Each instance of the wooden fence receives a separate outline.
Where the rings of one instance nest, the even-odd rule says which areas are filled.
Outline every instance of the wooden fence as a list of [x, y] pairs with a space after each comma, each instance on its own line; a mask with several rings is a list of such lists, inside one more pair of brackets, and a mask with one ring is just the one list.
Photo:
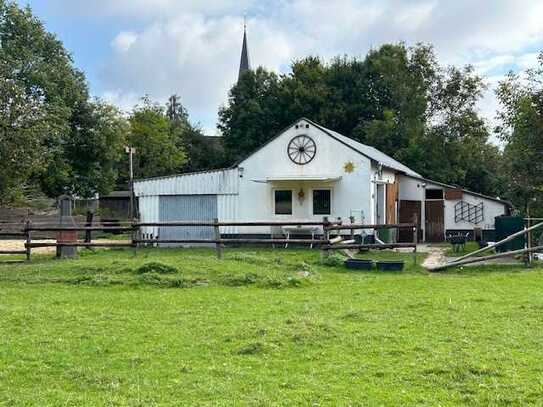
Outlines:
[[[78, 247], [93, 248], [97, 247], [116, 248], [136, 248], [142, 245], [169, 244], [210, 244], [215, 246], [217, 257], [221, 258], [225, 245], [254, 245], [299, 244], [319, 246], [326, 255], [330, 250], [349, 249], [383, 249], [412, 247], [416, 255], [417, 233], [417, 226], [413, 224], [390, 224], [370, 225], [354, 223], [352, 219], [345, 223], [340, 219], [332, 220], [325, 218], [321, 221], [220, 221], [216, 218], [212, 221], [151, 222], [117, 223], [113, 224], [103, 223], [99, 225], [91, 224], [73, 224], [68, 226], [55, 224], [37, 224], [27, 221], [22, 229], [15, 231], [4, 232], [0, 230], [0, 237], [18, 237], [25, 241], [25, 250], [7, 251], [0, 251], [0, 254], [25, 254], [27, 261], [31, 261], [32, 249], [50, 247]], [[220, 228], [225, 226], [248, 227], [260, 227], [310, 226], [322, 228], [322, 234], [320, 238], [274, 238], [272, 234], [271, 238], [226, 238], [221, 236]], [[148, 227], [212, 227], [214, 231], [213, 238], [201, 239], [194, 238], [176, 239], [158, 239], [142, 238], [141, 228]], [[414, 239], [412, 243], [369, 243], [354, 239], [356, 230], [401, 229], [412, 228]], [[102, 242], [92, 239], [92, 232], [123, 232], [131, 234], [129, 240], [116, 242]], [[56, 233], [55, 241], [47, 242], [32, 242], [34, 233]], [[85, 241], [74, 239], [70, 240], [58, 239], [62, 234], [85, 232]], [[349, 240], [341, 242], [331, 236], [341, 236], [343, 231], [348, 231]]]

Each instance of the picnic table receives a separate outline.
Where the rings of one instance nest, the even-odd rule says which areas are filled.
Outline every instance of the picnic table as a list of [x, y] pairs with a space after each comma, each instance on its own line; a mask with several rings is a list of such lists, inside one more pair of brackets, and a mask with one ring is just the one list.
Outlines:
[[[294, 225], [292, 226], [281, 226], [281, 230], [283, 234], [286, 238], [286, 240], [289, 240], [291, 234], [295, 235], [296, 234], [310, 234], [313, 241], [316, 235], [321, 229], [317, 226]], [[285, 248], [288, 248], [288, 241], [285, 245]], [[309, 248], [313, 248], [313, 243], [311, 243]]]

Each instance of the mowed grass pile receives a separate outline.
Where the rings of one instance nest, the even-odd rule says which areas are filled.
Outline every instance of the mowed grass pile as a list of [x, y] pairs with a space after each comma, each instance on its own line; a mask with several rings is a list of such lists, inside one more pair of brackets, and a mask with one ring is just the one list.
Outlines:
[[215, 259], [213, 250], [151, 250], [86, 252], [79, 259], [58, 261], [43, 257], [32, 264], [0, 265], [0, 405], [430, 405], [516, 405], [539, 404], [543, 398], [543, 270], [516, 268], [473, 268], [430, 275], [412, 263], [412, 255], [387, 252], [365, 254], [364, 258], [383, 259], [404, 258], [408, 266], [402, 273], [349, 272], [332, 260], [323, 265], [317, 250], [248, 250], [226, 249], [224, 261]]

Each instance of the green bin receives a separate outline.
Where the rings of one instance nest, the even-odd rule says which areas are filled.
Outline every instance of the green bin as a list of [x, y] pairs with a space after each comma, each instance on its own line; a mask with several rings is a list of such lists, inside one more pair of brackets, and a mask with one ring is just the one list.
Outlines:
[[[495, 228], [496, 242], [500, 241], [513, 234], [524, 229], [524, 218], [517, 216], [499, 216], [495, 218]], [[496, 252], [504, 252], [514, 250], [523, 249], [525, 246], [525, 235], [518, 237], [511, 241], [501, 245], [496, 248]]]

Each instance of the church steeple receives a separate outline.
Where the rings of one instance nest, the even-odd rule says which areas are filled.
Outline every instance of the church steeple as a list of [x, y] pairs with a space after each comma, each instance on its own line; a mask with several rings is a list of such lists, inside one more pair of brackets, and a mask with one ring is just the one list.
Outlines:
[[247, 43], [246, 22], [246, 17], [244, 17], [244, 29], [243, 40], [241, 57], [238, 78], [238, 82], [241, 77], [243, 73], [249, 70], [250, 70], [249, 56]]

